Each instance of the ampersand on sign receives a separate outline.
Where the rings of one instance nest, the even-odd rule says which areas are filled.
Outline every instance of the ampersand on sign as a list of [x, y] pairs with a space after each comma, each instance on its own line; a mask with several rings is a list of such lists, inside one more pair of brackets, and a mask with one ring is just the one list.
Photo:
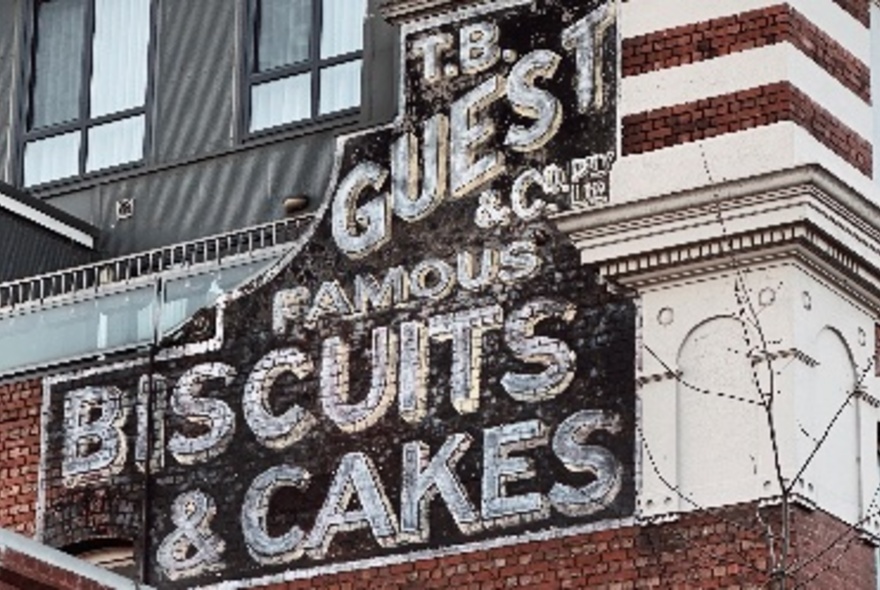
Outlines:
[[191, 577], [224, 568], [221, 558], [225, 548], [225, 543], [209, 529], [216, 512], [216, 505], [211, 497], [198, 490], [185, 493], [176, 498], [172, 506], [172, 521], [177, 528], [163, 540], [157, 551], [157, 563], [170, 580]]
[[492, 190], [487, 190], [480, 195], [479, 204], [475, 217], [475, 223], [479, 228], [487, 229], [498, 226], [504, 226], [510, 224], [510, 209], [501, 204], [501, 199], [497, 192]]

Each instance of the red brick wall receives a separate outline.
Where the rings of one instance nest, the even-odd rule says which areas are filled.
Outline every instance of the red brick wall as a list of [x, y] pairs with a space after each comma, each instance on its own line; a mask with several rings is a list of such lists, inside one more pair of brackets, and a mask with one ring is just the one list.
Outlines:
[[[833, 0], [833, 1], [866, 27], [870, 26], [870, 0]], [[624, 2], [628, 2], [632, 0], [621, 0]]]
[[793, 9], [789, 9], [789, 29], [786, 37], [800, 50], [858, 96], [867, 102], [871, 103], [870, 88], [870, 67], [850, 53], [838, 42], [823, 32], [821, 28], [808, 20]]
[[792, 534], [797, 560], [795, 567], [801, 568], [797, 578], [808, 590], [876, 589], [876, 565], [874, 552], [864, 541], [861, 535], [845, 526], [825, 513], [818, 511], [808, 513], [799, 511], [794, 514]]
[[[262, 586], [260, 590], [451, 589], [488, 590], [514, 588], [552, 589], [563, 588], [587, 588], [594, 590], [649, 588], [761, 588], [768, 583], [769, 560], [764, 527], [757, 519], [755, 506], [750, 504], [683, 516], [677, 522], [637, 527], [627, 527], [558, 539], [528, 543], [393, 565]], [[838, 521], [819, 511], [809, 512], [795, 508], [792, 520], [792, 565], [818, 555], [810, 566], [794, 574], [788, 586], [792, 588], [805, 581], [811, 590], [872, 590], [876, 588], [872, 548]], [[762, 510], [764, 521], [779, 525], [779, 509]], [[833, 549], [820, 554], [829, 545]]]
[[39, 464], [40, 438], [41, 384], [36, 380], [0, 385], [0, 483], [0, 527], [9, 529], [31, 536], [34, 532]]
[[791, 84], [780, 82], [701, 100], [623, 117], [623, 155], [637, 154], [662, 148], [783, 121], [793, 121], [808, 131], [820, 142], [868, 176], [872, 174], [872, 145], [853, 130], [847, 127]]
[[[873, 172], [871, 144], [859, 131], [848, 127], [831, 113], [822, 108], [803, 92], [789, 83], [777, 83], [651, 111], [632, 114], [622, 119], [623, 155], [637, 154], [783, 121], [795, 122], [839, 156], [870, 178]], [[758, 47], [789, 42], [865, 102], [870, 103], [870, 71], [867, 65], [851, 54], [838, 42], [787, 4], [779, 4], [730, 16], [680, 26], [623, 40], [622, 71], [624, 76], [633, 76], [706, 60]], [[867, 15], [867, 0], [838, 0], [853, 15]]]
[[870, 72], [867, 66], [821, 29], [789, 6], [782, 4], [738, 14], [625, 39], [622, 45], [622, 72], [625, 77], [711, 59], [750, 49], [788, 41], [865, 101], [870, 101]]

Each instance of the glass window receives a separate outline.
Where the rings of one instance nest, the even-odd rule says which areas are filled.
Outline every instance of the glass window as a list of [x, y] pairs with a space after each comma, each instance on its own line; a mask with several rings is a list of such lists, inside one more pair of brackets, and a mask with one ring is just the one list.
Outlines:
[[30, 121], [32, 127], [40, 128], [77, 119], [79, 115], [82, 68], [81, 59], [85, 26], [85, 0], [66, 0], [68, 1], [39, 2], [35, 29], [43, 33], [34, 47]]
[[363, 51], [363, 27], [367, 0], [251, 0], [253, 35], [252, 53], [249, 66], [248, 102], [250, 110], [248, 129], [253, 132], [355, 110], [361, 104], [361, 75]]
[[360, 82], [361, 60], [358, 60], [328, 67], [321, 70], [320, 101], [320, 114], [326, 114], [356, 107], [360, 104]]
[[309, 56], [312, 21], [312, 0], [261, 0], [259, 8], [259, 15], [257, 47], [257, 70], [263, 72], [279, 67], [297, 64], [308, 60]]
[[150, 36], [150, 0], [34, 0], [34, 10], [28, 112], [22, 150], [23, 185], [31, 186], [142, 160], [146, 125], [145, 107]]

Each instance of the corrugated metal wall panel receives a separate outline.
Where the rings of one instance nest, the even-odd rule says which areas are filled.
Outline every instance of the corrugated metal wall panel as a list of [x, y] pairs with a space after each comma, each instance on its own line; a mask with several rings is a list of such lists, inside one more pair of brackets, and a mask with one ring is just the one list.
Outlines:
[[239, 35], [236, 30], [236, 3], [225, 0], [199, 0], [195, 11], [192, 2], [159, 2], [156, 51], [157, 70], [162, 75], [155, 85], [155, 136], [154, 155], [158, 163], [190, 158], [196, 155], [232, 147], [236, 70], [238, 66], [237, 48]]
[[[106, 257], [121, 255], [282, 218], [284, 196], [304, 194], [316, 204], [322, 199], [330, 179], [336, 135], [385, 123], [394, 115], [394, 83], [396, 32], [376, 16], [368, 25], [372, 42], [365, 49], [366, 68], [362, 115], [295, 130], [286, 130], [251, 141], [233, 137], [241, 99], [238, 79], [242, 56], [241, 25], [245, 2], [237, 0], [199, 0], [195, 2], [159, 2], [155, 33], [155, 58], [152, 91], [155, 100], [147, 105], [152, 118], [152, 147], [144, 165], [131, 170], [103, 174], [86, 181], [75, 180], [33, 191], [38, 197], [100, 229], [99, 251]], [[11, 7], [25, 0], [0, 0], [0, 31], [24, 19]], [[135, 199], [134, 215], [128, 219], [117, 219], [115, 206], [120, 199]], [[18, 59], [0, 55], [0, 75]], [[0, 134], [10, 127], [0, 118]], [[375, 5], [380, 0], [371, 0], [371, 14], [375, 14]], [[8, 100], [6, 89], [0, 86], [0, 93]]]
[[86, 264], [94, 260], [94, 254], [91, 250], [68, 240], [54, 233], [47, 231], [33, 223], [4, 211], [0, 211], [0, 282], [44, 273], [68, 267]]
[[[99, 251], [115, 254], [128, 253], [218, 233], [284, 217], [281, 204], [284, 195], [305, 194], [317, 202], [321, 199], [329, 179], [333, 158], [333, 136], [324, 136], [319, 143], [313, 135], [308, 140], [290, 141], [264, 146], [256, 149], [228, 154], [173, 169], [108, 184], [95, 191], [87, 200], [98, 205], [94, 224], [102, 229]], [[135, 199], [134, 215], [130, 219], [116, 220], [115, 205], [121, 199]]]

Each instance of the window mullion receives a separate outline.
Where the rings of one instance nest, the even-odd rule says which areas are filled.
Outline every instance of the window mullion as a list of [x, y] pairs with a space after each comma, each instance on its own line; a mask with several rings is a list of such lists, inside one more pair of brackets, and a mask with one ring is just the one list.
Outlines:
[[39, 40], [37, 36], [38, 6], [38, 0], [33, 0], [30, 4], [30, 12], [27, 24], [28, 28], [27, 35], [28, 51], [24, 75], [26, 82], [26, 103], [22, 119], [23, 122], [22, 127], [25, 133], [32, 130], [34, 117], [33, 113], [34, 105], [34, 86], [36, 82], [36, 72], [37, 44]]
[[259, 42], [261, 31], [260, 19], [262, 8], [260, 0], [248, 0], [247, 4], [249, 8], [248, 15], [248, 29], [250, 32], [250, 37], [247, 44], [247, 49], [248, 71], [252, 75], [260, 72], [259, 63], [260, 50], [259, 47]]
[[241, 69], [242, 73], [238, 86], [239, 95], [241, 102], [237, 131], [240, 139], [246, 137], [249, 131], [252, 108], [251, 94], [255, 75], [258, 71], [256, 59], [258, 37], [258, 26], [257, 13], [259, 0], [242, 0], [240, 6], [244, 5], [244, 26], [239, 37], [244, 58]]
[[363, 51], [361, 50], [342, 54], [327, 58], [322, 58], [319, 63], [319, 66], [323, 68], [339, 65], [360, 59], [363, 59]]
[[251, 80], [253, 84], [257, 84], [288, 77], [299, 74], [311, 73], [313, 66], [310, 57], [309, 64], [305, 62], [273, 69], [266, 72], [257, 72], [251, 75]]
[[79, 127], [81, 132], [79, 162], [80, 174], [84, 174], [86, 170], [88, 151], [88, 135], [91, 101], [91, 81], [93, 66], [93, 53], [95, 26], [95, 0], [90, 0], [86, 6], [85, 33], [83, 48], [83, 68], [82, 85], [80, 97], [80, 123]]
[[323, 21], [323, 4], [322, 0], [313, 0], [313, 14], [312, 29], [310, 37], [310, 63], [312, 75], [311, 76], [311, 115], [313, 119], [317, 118], [319, 112], [320, 90], [320, 58], [321, 44], [323, 31], [322, 27]]
[[28, 10], [25, 24], [24, 39], [22, 46], [22, 54], [28, 56], [24, 63], [21, 78], [22, 82], [20, 90], [23, 100], [20, 106], [18, 121], [19, 127], [18, 131], [19, 137], [17, 144], [15, 179], [18, 186], [25, 186], [25, 154], [27, 143], [25, 137], [32, 127], [32, 113], [34, 100], [33, 95], [33, 87], [35, 83], [35, 64], [37, 48], [36, 40], [38, 0], [32, 0], [26, 4]]
[[149, 38], [147, 50], [147, 80], [144, 90], [142, 109], [145, 122], [144, 129], [144, 136], [142, 140], [142, 161], [152, 160], [153, 131], [153, 123], [155, 90], [154, 86], [156, 82], [155, 69], [157, 60], [156, 55], [156, 49], [158, 41], [157, 31], [158, 5], [158, 0], [150, 0], [149, 13]]

